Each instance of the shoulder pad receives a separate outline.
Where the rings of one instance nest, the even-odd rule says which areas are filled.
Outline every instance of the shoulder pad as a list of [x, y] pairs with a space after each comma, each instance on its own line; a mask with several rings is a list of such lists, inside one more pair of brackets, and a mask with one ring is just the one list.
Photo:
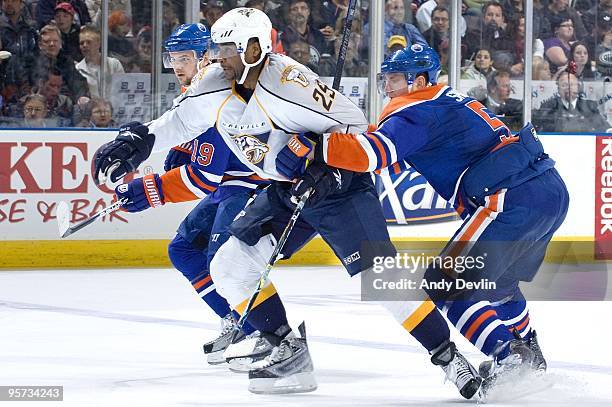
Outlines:
[[225, 78], [222, 69], [218, 63], [214, 63], [203, 68], [193, 77], [191, 85], [185, 95], [196, 95], [198, 94], [212, 92], [224, 89], [231, 89], [231, 84]]
[[259, 80], [267, 88], [273, 90], [277, 90], [286, 86], [292, 87], [307, 88], [313, 84], [314, 80], [318, 79], [318, 75], [313, 72], [308, 68], [289, 57], [278, 54], [270, 54], [265, 67]]

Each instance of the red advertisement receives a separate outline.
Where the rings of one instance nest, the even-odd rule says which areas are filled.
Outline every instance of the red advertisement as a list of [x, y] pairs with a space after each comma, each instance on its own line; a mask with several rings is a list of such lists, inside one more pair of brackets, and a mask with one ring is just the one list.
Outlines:
[[596, 144], [595, 161], [595, 228], [594, 233], [595, 247], [595, 258], [599, 260], [608, 260], [612, 259], [612, 136], [598, 136]]

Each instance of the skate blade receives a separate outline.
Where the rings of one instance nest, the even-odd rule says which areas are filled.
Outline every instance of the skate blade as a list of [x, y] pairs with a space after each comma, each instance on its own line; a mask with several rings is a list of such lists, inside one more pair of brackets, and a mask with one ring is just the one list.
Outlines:
[[485, 390], [485, 386], [481, 387], [480, 398], [480, 403], [488, 403], [512, 401], [542, 392], [554, 386], [554, 379], [542, 371], [536, 371], [526, 375], [521, 375], [520, 372], [512, 372], [513, 374], [497, 379], [493, 385]]
[[224, 356], [224, 350], [219, 350], [221, 351], [212, 352], [207, 354], [207, 363], [211, 365], [217, 365], [222, 364], [226, 362], [226, 360]]
[[257, 394], [280, 394], [303, 393], [315, 391], [318, 387], [312, 372], [303, 372], [291, 375], [287, 377], [279, 378], [266, 378], [250, 379], [248, 391]]
[[252, 365], [252, 358], [234, 358], [227, 361], [229, 370], [235, 373], [247, 373], [251, 370], [253, 370]]

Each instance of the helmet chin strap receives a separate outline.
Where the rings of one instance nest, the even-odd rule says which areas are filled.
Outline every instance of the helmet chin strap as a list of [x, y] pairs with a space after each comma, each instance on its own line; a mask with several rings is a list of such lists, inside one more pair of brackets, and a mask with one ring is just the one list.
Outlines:
[[246, 78], [251, 67], [257, 66], [258, 64], [262, 62], [266, 55], [262, 52], [258, 60], [254, 63], [250, 64], [245, 61], [244, 52], [240, 54], [241, 61], [245, 67], [245, 68], [241, 77], [237, 82], [238, 84], [242, 85], [246, 79]]

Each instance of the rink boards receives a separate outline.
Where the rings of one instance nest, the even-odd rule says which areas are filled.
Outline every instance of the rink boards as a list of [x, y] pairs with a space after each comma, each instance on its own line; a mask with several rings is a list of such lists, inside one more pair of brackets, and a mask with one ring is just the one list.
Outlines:
[[[83, 219], [111, 202], [113, 195], [111, 190], [96, 186], [90, 176], [91, 159], [99, 146], [113, 137], [115, 131], [77, 130], [58, 129], [54, 130], [4, 130], [0, 141], [0, 268], [143, 267], [168, 266], [167, 243], [173, 236], [178, 225], [195, 203], [171, 204], [137, 214], [119, 213], [84, 229], [66, 240], [59, 240], [55, 217], [55, 208], [59, 200], [69, 202], [73, 223]], [[556, 240], [575, 242], [575, 257], [582, 261], [593, 259], [593, 241], [612, 241], [612, 225], [608, 231], [608, 214], [612, 223], [612, 203], [608, 204], [608, 196], [612, 202], [612, 190], [608, 191], [608, 185], [612, 187], [612, 138], [592, 134], [566, 135], [547, 134], [542, 137], [547, 153], [557, 161], [557, 168], [567, 184], [571, 198], [567, 219], [556, 235]], [[460, 221], [453, 221], [389, 227], [394, 242], [404, 247], [423, 240], [443, 242], [459, 227]], [[290, 264], [339, 264], [332, 252], [318, 237], [290, 260]], [[138, 176], [154, 172], [162, 172], [165, 154], [154, 154], [141, 168]], [[547, 258], [556, 262], [554, 248]]]

